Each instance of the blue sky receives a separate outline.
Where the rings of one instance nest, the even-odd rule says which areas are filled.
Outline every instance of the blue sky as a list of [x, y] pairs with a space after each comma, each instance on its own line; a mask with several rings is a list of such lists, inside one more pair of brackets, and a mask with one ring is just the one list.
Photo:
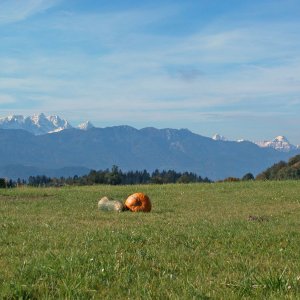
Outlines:
[[73, 125], [89, 119], [99, 127], [127, 124], [139, 128], [151, 126], [161, 128], [187, 128], [202, 135], [210, 136], [217, 132], [231, 139], [243, 138], [253, 140], [271, 139], [277, 135], [286, 135], [293, 144], [300, 144], [300, 0], [184, 0], [153, 0], [149, 1], [125, 0], [0, 0], [0, 116], [15, 114], [31, 115], [35, 113], [57, 114], [69, 120]]

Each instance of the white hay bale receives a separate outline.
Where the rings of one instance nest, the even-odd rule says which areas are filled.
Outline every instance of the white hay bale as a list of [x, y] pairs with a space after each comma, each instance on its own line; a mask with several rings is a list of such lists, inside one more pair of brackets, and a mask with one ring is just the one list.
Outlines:
[[112, 200], [105, 196], [106, 197], [101, 198], [98, 203], [98, 209], [104, 211], [113, 211], [120, 212], [124, 210], [124, 205], [121, 201], [117, 200]]

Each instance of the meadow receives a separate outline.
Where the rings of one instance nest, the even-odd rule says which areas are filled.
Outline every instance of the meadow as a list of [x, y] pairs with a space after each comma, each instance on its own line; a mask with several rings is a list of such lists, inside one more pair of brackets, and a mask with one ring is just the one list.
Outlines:
[[[0, 299], [300, 299], [300, 181], [262, 182], [244, 182], [126, 186], [100, 186], [45, 188], [23, 188], [0, 190]], [[104, 195], [123, 200], [130, 194], [139, 191], [148, 194], [152, 201], [153, 209], [150, 213], [104, 212], [97, 210], [97, 202]]]

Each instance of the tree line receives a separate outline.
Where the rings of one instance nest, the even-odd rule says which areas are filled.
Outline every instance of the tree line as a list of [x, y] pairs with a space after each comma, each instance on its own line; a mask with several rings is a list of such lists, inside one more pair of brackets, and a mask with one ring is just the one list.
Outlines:
[[189, 172], [177, 172], [173, 170], [163, 171], [156, 170], [150, 174], [147, 170], [139, 171], [133, 171], [123, 172], [118, 166], [114, 166], [110, 169], [102, 170], [91, 170], [88, 175], [68, 177], [52, 178], [44, 175], [30, 176], [27, 181], [18, 179], [16, 182], [12, 182], [11, 186], [27, 185], [32, 186], [53, 186], [76, 185], [93, 185], [97, 184], [110, 185], [123, 185], [146, 184], [156, 184], [179, 183], [212, 182], [207, 177], [203, 178], [195, 173]]
[[[91, 170], [88, 175], [80, 176], [53, 178], [42, 175], [34, 176], [30, 176], [27, 181], [19, 179], [16, 181], [0, 178], [0, 188], [14, 187], [23, 185], [36, 186], [53, 186], [76, 185], [92, 185], [96, 184], [119, 185], [150, 184], [184, 183], [194, 183], [199, 182], [210, 183], [212, 181], [206, 177], [204, 178], [192, 172], [177, 172], [173, 170], [164, 171], [156, 170], [150, 174], [147, 170], [139, 171], [133, 171], [123, 172], [118, 166], [114, 166], [110, 169], [102, 170]], [[300, 155], [296, 155], [287, 162], [281, 161], [272, 166], [254, 177], [252, 173], [247, 173], [240, 178], [232, 177], [228, 177], [223, 180], [218, 181], [221, 182], [232, 182], [252, 180], [300, 180]]]

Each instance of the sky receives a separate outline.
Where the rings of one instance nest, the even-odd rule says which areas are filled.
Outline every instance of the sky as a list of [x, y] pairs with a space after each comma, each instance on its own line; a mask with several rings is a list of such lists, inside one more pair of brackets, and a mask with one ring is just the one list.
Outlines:
[[300, 0], [292, 0], [113, 0], [0, 0], [0, 117], [15, 114], [32, 115], [38, 113], [55, 114], [65, 118], [74, 126], [89, 119], [96, 127], [128, 125], [138, 128], [148, 127], [165, 128], [185, 128], [207, 137], [217, 133], [233, 140], [244, 138], [252, 141], [269, 140], [279, 135], [284, 135], [294, 144], [300, 144]]

